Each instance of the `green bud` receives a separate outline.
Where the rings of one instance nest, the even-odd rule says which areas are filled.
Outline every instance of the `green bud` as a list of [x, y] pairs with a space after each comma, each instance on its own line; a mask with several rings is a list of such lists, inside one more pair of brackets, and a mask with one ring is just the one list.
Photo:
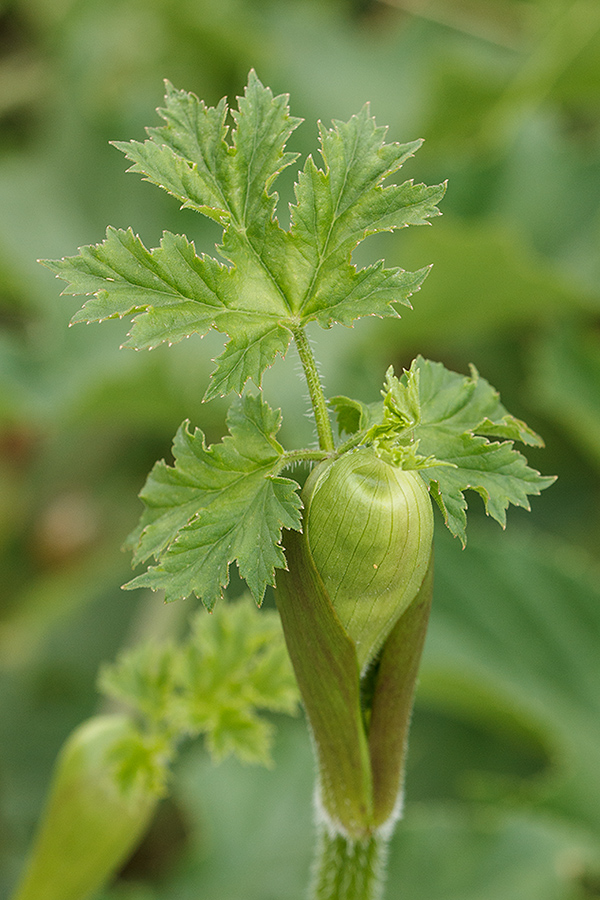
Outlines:
[[76, 729], [65, 742], [57, 761], [49, 796], [26, 872], [12, 900], [83, 900], [99, 889], [127, 858], [139, 840], [149, 822], [157, 801], [157, 793], [141, 782], [122, 787], [117, 781], [109, 757], [112, 750], [132, 733], [132, 722], [127, 716], [114, 714], [91, 718]]
[[424, 481], [416, 471], [400, 469], [385, 462], [369, 447], [345, 454], [332, 463], [322, 464], [311, 476], [305, 489], [305, 506], [306, 538], [312, 558], [332, 604], [344, 628], [355, 644], [360, 670], [364, 671], [380, 649], [394, 625], [416, 596], [429, 565], [433, 534], [432, 504]]

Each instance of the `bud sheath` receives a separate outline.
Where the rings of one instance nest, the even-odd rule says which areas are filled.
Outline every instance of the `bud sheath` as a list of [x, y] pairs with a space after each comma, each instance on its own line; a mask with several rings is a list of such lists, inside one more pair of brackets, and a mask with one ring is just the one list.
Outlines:
[[306, 489], [306, 531], [309, 550], [329, 597], [344, 628], [355, 644], [361, 673], [374, 659], [396, 622], [415, 597], [423, 580], [429, 564], [433, 533], [432, 505], [425, 483], [416, 470], [400, 470], [382, 460], [369, 447], [346, 454], [331, 464], [325, 464], [313, 473]]

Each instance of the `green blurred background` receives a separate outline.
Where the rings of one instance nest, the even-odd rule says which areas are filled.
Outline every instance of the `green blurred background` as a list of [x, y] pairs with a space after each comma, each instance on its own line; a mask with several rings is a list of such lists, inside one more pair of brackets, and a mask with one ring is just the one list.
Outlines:
[[[120, 592], [130, 570], [120, 545], [141, 511], [136, 495], [155, 459], [168, 455], [172, 435], [187, 415], [215, 441], [222, 435], [225, 403], [200, 404], [219, 339], [194, 339], [149, 353], [119, 351], [125, 323], [67, 329], [78, 300], [59, 297], [60, 285], [34, 260], [74, 254], [79, 245], [101, 241], [107, 224], [132, 228], [152, 247], [164, 228], [185, 233], [210, 252], [218, 229], [138, 178], [125, 175], [124, 159], [107, 141], [140, 138], [162, 100], [163, 77], [210, 102], [241, 93], [250, 66], [276, 92], [290, 92], [292, 112], [307, 119], [289, 145], [304, 154], [316, 148], [316, 120], [346, 119], [367, 101], [394, 141], [425, 137], [426, 144], [405, 168], [405, 177], [430, 183], [450, 179], [442, 217], [429, 227], [369, 239], [362, 255], [409, 268], [435, 264], [423, 290], [398, 324], [373, 320], [315, 335], [327, 391], [375, 401], [388, 363], [400, 370], [418, 351], [464, 373], [470, 361], [500, 390], [506, 406], [541, 432], [548, 447], [529, 453], [532, 464], [560, 480], [526, 512], [512, 509], [506, 535], [486, 520], [474, 495], [466, 551], [438, 528], [435, 602], [412, 728], [405, 817], [392, 843], [388, 895], [406, 900], [579, 900], [600, 897], [600, 589], [598, 577], [600, 458], [600, 4], [595, 0], [5, 0], [0, 3], [0, 790], [0, 898], [8, 897], [21, 868], [57, 750], [73, 726], [100, 708], [95, 682], [98, 665], [143, 636], [167, 633], [187, 610], [162, 606], [159, 596]], [[172, 789], [144, 843], [102, 898], [106, 900], [296, 900], [304, 896], [312, 844], [312, 760], [303, 721], [281, 719], [272, 772], [227, 762], [214, 769], [200, 746], [190, 748], [177, 768]], [[285, 408], [284, 442], [293, 446], [310, 439], [307, 402], [292, 352], [265, 377], [266, 399]], [[291, 170], [281, 195], [291, 194]]]

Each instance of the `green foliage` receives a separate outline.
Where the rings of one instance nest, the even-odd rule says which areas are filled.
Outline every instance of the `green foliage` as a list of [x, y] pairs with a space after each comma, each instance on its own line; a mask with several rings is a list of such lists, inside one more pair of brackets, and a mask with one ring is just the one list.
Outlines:
[[274, 569], [286, 565], [280, 543], [282, 527], [299, 529], [301, 504], [295, 481], [278, 476], [286, 462], [283, 449], [275, 439], [281, 420], [279, 411], [273, 411], [262, 398], [246, 394], [233, 403], [228, 414], [229, 435], [219, 444], [207, 448], [201, 430], [190, 433], [187, 422], [181, 426], [174, 440], [175, 467], [169, 467], [162, 461], [155, 465], [141, 494], [147, 509], [133, 538], [138, 541], [134, 560], [143, 561], [153, 554], [160, 564], [129, 583], [128, 587], [165, 588], [167, 600], [188, 596], [193, 592], [211, 609], [227, 584], [229, 563], [235, 559], [256, 601], [260, 605], [267, 584], [274, 584]]
[[[498, 394], [472, 367], [470, 378], [448, 371], [444, 366], [418, 357], [400, 379], [395, 377], [392, 369], [388, 370], [383, 405], [382, 421], [367, 430], [364, 440], [372, 441], [378, 453], [403, 468], [418, 468], [440, 508], [449, 530], [466, 544], [466, 502], [463, 491], [472, 488], [483, 497], [486, 512], [504, 527], [509, 503], [529, 509], [527, 494], [536, 495], [556, 479], [542, 475], [528, 466], [524, 457], [513, 448], [513, 441], [518, 440], [528, 445], [542, 446], [543, 442], [527, 425], [508, 413], [500, 401]], [[487, 440], [488, 436], [507, 438], [503, 443]]]
[[[461, 553], [444, 528], [436, 537], [436, 592], [411, 731], [406, 810], [390, 846], [387, 895], [420, 900], [479, 900], [482, 896], [503, 900], [578, 900], [596, 895], [581, 888], [581, 878], [598, 870], [600, 860], [597, 751], [597, 635], [600, 624], [600, 602], [595, 561], [565, 543], [518, 529], [499, 538], [489, 529], [487, 534], [471, 534], [468, 551]], [[233, 762], [215, 769], [199, 755], [188, 759], [176, 788], [179, 801], [194, 820], [209, 820], [214, 828], [214, 853], [205, 864], [171, 878], [170, 891], [183, 894], [200, 877], [209, 896], [233, 898], [245, 876], [244, 897], [260, 900], [268, 889], [274, 897], [284, 892], [295, 900], [305, 897], [304, 867], [310, 861], [311, 746], [299, 723], [290, 719], [280, 731], [275, 747], [276, 771], [261, 772], [249, 783]], [[256, 822], [255, 846], [243, 842], [244, 822], [252, 821], [259, 803], [273, 814]], [[520, 772], [514, 761], [535, 747], [536, 769]], [[228, 865], [230, 841], [240, 842], [242, 855]], [[291, 820], [284, 833], [278, 825], [287, 814]], [[158, 900], [169, 897], [165, 888], [158, 891]], [[201, 848], [189, 853], [190, 864]]]
[[283, 231], [275, 217], [277, 194], [271, 190], [275, 177], [298, 156], [283, 150], [288, 137], [301, 120], [290, 117], [285, 95], [274, 97], [252, 71], [227, 144], [226, 101], [211, 109], [193, 95], [167, 85], [166, 108], [160, 112], [167, 125], [148, 129], [148, 141], [116, 144], [134, 164], [131, 169], [178, 198], [184, 208], [196, 209], [225, 228], [220, 253], [231, 267], [203, 254], [200, 258], [185, 237], [165, 233], [160, 248], [149, 252], [132, 232], [109, 229], [104, 244], [82, 248], [78, 257], [44, 263], [68, 283], [67, 294], [94, 294], [72, 322], [89, 322], [134, 314], [134, 327], [125, 346], [149, 349], [164, 341], [172, 344], [193, 333], [204, 334], [211, 326], [231, 337], [212, 375], [206, 398], [241, 390], [250, 377], [259, 386], [264, 370], [286, 351], [295, 330], [315, 320], [327, 328], [334, 322], [350, 325], [355, 318], [368, 315], [397, 315], [396, 303], [408, 305], [408, 297], [420, 287], [428, 269], [413, 273], [384, 268], [382, 262], [356, 270], [350, 261], [353, 250], [368, 235], [428, 222], [446, 186], [427, 187], [410, 183], [382, 187], [382, 182], [397, 171], [421, 144], [385, 144], [385, 129], [376, 126], [366, 107], [347, 123], [336, 122], [333, 129], [320, 129], [322, 169], [309, 156], [299, 177], [290, 231]]
[[[406, 736], [432, 595], [431, 560], [433, 522], [426, 482], [451, 531], [464, 539], [466, 520], [463, 490], [471, 486], [483, 496], [487, 511], [503, 525], [508, 502], [528, 507], [527, 497], [553, 482], [529, 468], [511, 442], [489, 442], [486, 435], [542, 444], [533, 431], [506, 411], [495, 392], [472, 371], [470, 380], [418, 358], [399, 381], [389, 368], [381, 418], [336, 449], [318, 369], [304, 328], [311, 323], [351, 325], [360, 316], [395, 316], [428, 273], [384, 268], [383, 262], [357, 269], [352, 254], [365, 237], [428, 221], [446, 187], [385, 184], [421, 144], [388, 144], [366, 108], [346, 122], [320, 129], [321, 170], [309, 155], [296, 183], [288, 231], [279, 226], [274, 180], [296, 157], [283, 149], [299, 120], [290, 119], [286, 96], [274, 97], [251, 70], [229, 143], [226, 101], [212, 108], [167, 84], [165, 127], [149, 129], [146, 143], [119, 144], [139, 174], [222, 226], [221, 262], [197, 254], [189, 240], [165, 232], [160, 248], [149, 253], [132, 231], [109, 230], [105, 244], [81, 248], [79, 256], [45, 264], [68, 283], [67, 293], [94, 294], [72, 322], [134, 316], [129, 345], [141, 350], [215, 328], [230, 335], [204, 399], [237, 391], [228, 416], [229, 436], [207, 448], [204, 434], [184, 421], [174, 441], [175, 466], [157, 463], [141, 493], [147, 509], [131, 539], [137, 562], [154, 556], [158, 563], [126, 586], [164, 589], [167, 601], [195, 594], [210, 611], [229, 580], [229, 565], [235, 560], [258, 605], [281, 568], [276, 601], [313, 736], [319, 770], [317, 790], [323, 840], [314, 894], [323, 900], [360, 900], [378, 893], [382, 871], [357, 849], [370, 837], [378, 847], [395, 820], [403, 788]], [[240, 655], [222, 672], [228, 635], [218, 634], [218, 651], [174, 657], [168, 647], [122, 663], [122, 675], [104, 676], [111, 690], [150, 714], [160, 743], [203, 732], [216, 758], [235, 752], [245, 760], [267, 760], [270, 733], [252, 705], [265, 706], [265, 696], [233, 678], [236, 704], [224, 698]], [[260, 387], [263, 373], [294, 338], [312, 403], [320, 450], [285, 451], [275, 439], [282, 417], [261, 398], [243, 392], [249, 377]], [[303, 520], [297, 482], [279, 477], [287, 463], [323, 460], [321, 474], [305, 494], [309, 506]], [[373, 408], [337, 397], [342, 429], [365, 426]], [[281, 546], [282, 528], [303, 531], [305, 536], [287, 541], [288, 559]], [[128, 778], [137, 758], [129, 751], [120, 778]]]
[[297, 709], [298, 693], [285, 648], [278, 616], [274, 611], [264, 610], [259, 613], [247, 596], [233, 603], [223, 604], [210, 618], [202, 611], [192, 619], [189, 636], [180, 642], [146, 643], [124, 652], [114, 664], [103, 667], [98, 685], [106, 695], [124, 704], [139, 715], [141, 729], [136, 741], [122, 743], [115, 750], [120, 780], [127, 781], [140, 765], [142, 772], [152, 768], [152, 759], [170, 758], [184, 738], [202, 735], [215, 762], [233, 754], [244, 762], [270, 765], [274, 726], [258, 713], [265, 711], [293, 714]]
[[[312, 320], [327, 328], [336, 322], [348, 325], [363, 315], [397, 315], [396, 303], [405, 303], [425, 278], [427, 268], [414, 273], [384, 268], [383, 262], [357, 269], [352, 262], [352, 251], [369, 235], [426, 222], [435, 215], [446, 186], [383, 185], [422, 143], [387, 144], [366, 107], [346, 123], [336, 122], [330, 131], [320, 126], [321, 170], [309, 155], [298, 178], [289, 231], [282, 230], [276, 218], [275, 178], [297, 158], [283, 149], [298, 120], [290, 117], [285, 95], [274, 97], [251, 70], [229, 144], [226, 101], [211, 109], [193, 95], [167, 87], [166, 108], [160, 112], [167, 125], [149, 130], [146, 143], [116, 144], [134, 164], [132, 169], [224, 227], [221, 254], [231, 267], [207, 256], [198, 257], [186, 238], [165, 233], [160, 248], [149, 253], [132, 231], [109, 230], [104, 244], [81, 249], [79, 256], [44, 263], [69, 284], [67, 292], [94, 295], [72, 320], [90, 322], [135, 313], [128, 346], [143, 349], [215, 327], [231, 337], [205, 397], [241, 390], [251, 376], [259, 386], [264, 371], [295, 335], [307, 377], [322, 449], [330, 450], [322, 418], [328, 415], [303, 330]], [[229, 580], [229, 564], [235, 560], [258, 605], [285, 559], [280, 543], [282, 528], [300, 529], [300, 502], [295, 481], [278, 477], [287, 457], [275, 438], [281, 418], [261, 399], [247, 395], [232, 405], [229, 416], [230, 436], [207, 450], [202, 432], [191, 433], [185, 422], [174, 440], [175, 467], [157, 463], [141, 495], [147, 509], [133, 538], [136, 562], [154, 556], [158, 563], [126, 586], [164, 589], [168, 600], [195, 594], [211, 610]], [[382, 421], [363, 436], [399, 468], [420, 468], [453, 533], [465, 540], [466, 504], [462, 491], [471, 486], [483, 496], [487, 511], [503, 525], [508, 502], [528, 507], [527, 493], [537, 493], [553, 481], [532, 471], [510, 443], [489, 443], [483, 434], [541, 444], [535, 433], [507, 413], [494, 391], [474, 372], [469, 380], [419, 359], [399, 382], [390, 371]], [[337, 398], [342, 429], [365, 426], [365, 406]]]

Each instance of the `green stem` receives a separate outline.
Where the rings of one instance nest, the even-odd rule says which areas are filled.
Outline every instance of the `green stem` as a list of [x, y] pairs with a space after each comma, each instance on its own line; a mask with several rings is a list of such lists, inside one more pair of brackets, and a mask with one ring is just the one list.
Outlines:
[[333, 451], [335, 446], [332, 429], [326, 402], [316, 364], [309, 342], [303, 329], [297, 328], [293, 330], [294, 337], [307, 382], [311, 401], [314, 412], [320, 448], [325, 451]]
[[351, 840], [339, 834], [331, 836], [324, 827], [319, 835], [310, 900], [380, 900], [383, 889], [387, 841], [379, 835], [373, 835], [364, 842]]
[[299, 450], [285, 451], [281, 457], [281, 462], [282, 468], [295, 463], [304, 462], [320, 462], [331, 457], [331, 451], [300, 449]]

